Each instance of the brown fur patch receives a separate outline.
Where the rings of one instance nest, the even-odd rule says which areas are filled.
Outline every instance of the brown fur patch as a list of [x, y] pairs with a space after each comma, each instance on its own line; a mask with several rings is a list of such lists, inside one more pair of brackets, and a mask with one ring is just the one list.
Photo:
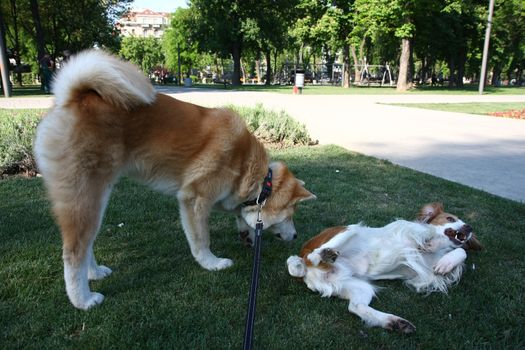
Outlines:
[[[307, 266], [312, 266], [311, 261], [306, 257], [314, 250], [330, 240], [338, 234], [345, 231], [348, 228], [345, 226], [339, 226], [326, 229], [303, 244], [299, 255], [304, 261]], [[322, 262], [317, 267], [324, 269], [329, 269], [331, 265], [324, 262]]]

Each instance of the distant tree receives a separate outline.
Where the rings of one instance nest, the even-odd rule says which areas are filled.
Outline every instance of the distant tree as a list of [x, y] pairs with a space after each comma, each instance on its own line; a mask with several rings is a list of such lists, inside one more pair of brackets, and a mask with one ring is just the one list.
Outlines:
[[[412, 87], [413, 75], [413, 67], [414, 39], [417, 33], [416, 20], [419, 16], [425, 16], [427, 13], [427, 6], [430, 0], [356, 0], [354, 19], [356, 25], [354, 33], [370, 37], [374, 45], [382, 45], [383, 38], [396, 38], [400, 42], [399, 49], [399, 67], [397, 85], [397, 90], [404, 91]], [[385, 42], [390, 43], [387, 39]]]
[[269, 47], [279, 48], [282, 44], [282, 37], [289, 17], [288, 13], [295, 3], [293, 0], [274, 1], [270, 0], [217, 0], [212, 2], [205, 0], [193, 0], [190, 4], [190, 10], [196, 14], [195, 29], [195, 39], [199, 44], [200, 52], [211, 52], [221, 57], [232, 58], [233, 66], [232, 85], [241, 85], [241, 57], [244, 49], [253, 50], [261, 49], [268, 56]]
[[[480, 30], [482, 21], [480, 14], [479, 0], [440, 0], [441, 9], [439, 7], [434, 20], [435, 25], [427, 35], [427, 37], [432, 37], [433, 43], [438, 49], [438, 57], [446, 61], [450, 72], [449, 75], [449, 86], [463, 86], [463, 79], [469, 52], [480, 54], [480, 49], [484, 32]], [[486, 6], [486, 2], [481, 3]], [[476, 61], [479, 65], [480, 60]]]
[[178, 71], [179, 56], [182, 71], [186, 71], [188, 75], [191, 73], [191, 69], [197, 60], [199, 59], [198, 44], [193, 35], [194, 20], [193, 13], [189, 8], [178, 8], [175, 13], [172, 14], [170, 27], [165, 33], [162, 39], [162, 45], [166, 60], [166, 66], [173, 71]]
[[525, 68], [525, 3], [521, 0], [506, 0], [504, 1], [496, 1], [495, 5], [492, 32], [490, 52], [490, 64], [492, 67], [492, 85], [500, 84], [502, 72], [506, 75], [509, 80], [514, 78], [517, 82], [521, 82], [523, 78], [522, 75]]
[[[327, 47], [331, 48], [334, 53], [340, 51], [342, 54], [342, 60], [344, 64], [344, 77], [343, 86], [347, 89], [350, 85], [350, 57], [352, 46], [352, 33], [354, 25], [352, 19], [354, 0], [333, 0], [327, 2], [327, 10], [318, 22], [317, 29], [317, 34], [328, 43]], [[358, 61], [353, 63], [357, 65]]]
[[258, 57], [259, 51], [263, 53], [266, 61], [266, 76], [265, 80], [267, 85], [272, 83], [272, 66], [271, 61], [272, 51], [276, 54], [283, 51], [288, 43], [289, 39], [288, 34], [289, 29], [293, 24], [296, 13], [295, 9], [298, 2], [297, 0], [283, 0], [279, 1], [267, 0], [261, 0], [260, 3], [261, 6], [260, 11], [255, 12], [256, 16], [254, 19], [258, 30], [253, 34], [258, 36], [254, 42], [258, 43], [255, 48]]
[[63, 51], [67, 49], [73, 52], [91, 47], [96, 43], [113, 51], [118, 51], [119, 43], [118, 33], [115, 28], [115, 20], [126, 11], [131, 0], [79, 0], [75, 1], [61, 0], [48, 0], [44, 1], [32, 0], [11, 0], [0, 2], [0, 6], [3, 12], [11, 14], [7, 17], [7, 46], [17, 52], [20, 60], [31, 64], [34, 68], [38, 67], [37, 62], [47, 53], [55, 58], [61, 55]]
[[36, 60], [39, 61], [44, 57], [45, 53], [44, 33], [42, 25], [41, 20], [40, 12], [38, 2], [37, 0], [29, 0], [33, 23], [32, 27], [34, 28], [34, 37], [38, 55]]
[[162, 45], [159, 39], [151, 37], [132, 37], [125, 37], [122, 41], [119, 53], [122, 57], [138, 65], [145, 73], [149, 73], [151, 69], [163, 63], [164, 61], [164, 57], [162, 51]]
[[217, 0], [212, 2], [205, 0], [192, 0], [190, 4], [190, 10], [194, 12], [196, 16], [194, 37], [200, 46], [200, 51], [214, 53], [222, 57], [227, 57], [231, 55], [234, 65], [232, 80], [232, 85], [240, 85], [241, 63], [241, 57], [243, 46], [244, 37], [243, 28], [243, 21], [248, 17], [247, 13], [251, 12], [252, 1], [231, 0]]
[[[326, 36], [327, 27], [323, 26], [319, 27], [319, 23], [327, 11], [327, 1], [309, 0], [301, 0], [297, 7], [297, 19], [294, 25], [291, 29], [291, 37], [295, 40], [296, 62], [302, 64], [310, 61], [310, 54], [315, 58], [316, 53], [320, 53], [322, 48], [326, 46], [330, 38]], [[308, 46], [311, 50], [305, 50]]]
[[115, 21], [127, 11], [130, 0], [79, 0], [75, 1], [59, 0], [48, 0], [41, 3], [40, 10], [45, 17], [43, 23], [47, 37], [46, 41], [48, 52], [54, 56], [61, 54], [63, 50], [67, 49], [74, 52], [91, 47], [96, 43], [113, 51], [118, 51], [119, 43], [118, 33], [115, 28]]

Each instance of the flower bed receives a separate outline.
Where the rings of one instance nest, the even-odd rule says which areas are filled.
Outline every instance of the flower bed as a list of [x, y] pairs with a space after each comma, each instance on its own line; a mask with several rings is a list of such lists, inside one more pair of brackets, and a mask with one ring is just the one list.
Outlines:
[[523, 110], [512, 110], [504, 111], [492, 112], [488, 113], [489, 115], [497, 117], [511, 118], [516, 119], [525, 119], [525, 109], [521, 109]]

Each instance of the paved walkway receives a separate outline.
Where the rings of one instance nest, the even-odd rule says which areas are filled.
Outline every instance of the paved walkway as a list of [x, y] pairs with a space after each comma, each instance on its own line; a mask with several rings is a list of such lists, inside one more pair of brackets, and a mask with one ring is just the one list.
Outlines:
[[[386, 105], [379, 103], [400, 103], [505, 102], [525, 102], [525, 95], [508, 96], [478, 95], [318, 95], [287, 95], [274, 93], [244, 92], [159, 87], [160, 91], [189, 102], [211, 106], [221, 106], [226, 104], [249, 105], [260, 103], [269, 108], [279, 110], [283, 109], [306, 126], [313, 138], [319, 140], [321, 144], [333, 143], [354, 151], [390, 161], [394, 163], [489, 192], [493, 194], [525, 203], [525, 121], [456, 113], [434, 111]], [[0, 108], [48, 108], [52, 103], [52, 98], [24, 98], [0, 99]]]

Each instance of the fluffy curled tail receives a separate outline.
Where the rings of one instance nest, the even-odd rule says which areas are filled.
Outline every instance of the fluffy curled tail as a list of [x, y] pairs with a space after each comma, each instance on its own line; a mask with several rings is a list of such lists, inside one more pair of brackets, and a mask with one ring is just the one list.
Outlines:
[[153, 87], [138, 67], [128, 62], [123, 61], [100, 50], [86, 50], [72, 57], [57, 74], [52, 86], [56, 98], [54, 103], [60, 107], [72, 102], [80, 94], [90, 91], [96, 92], [105, 103], [127, 110], [143, 105], [151, 104], [155, 99], [156, 93]]

